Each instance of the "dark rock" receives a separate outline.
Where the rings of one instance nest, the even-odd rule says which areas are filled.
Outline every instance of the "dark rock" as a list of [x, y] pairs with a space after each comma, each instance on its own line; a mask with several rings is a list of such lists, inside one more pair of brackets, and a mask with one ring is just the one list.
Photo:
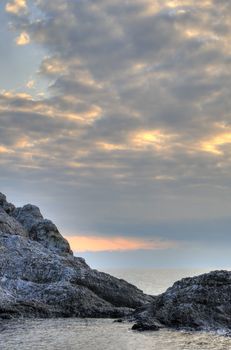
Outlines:
[[15, 206], [12, 204], [7, 202], [6, 197], [4, 194], [0, 193], [0, 207], [4, 209], [4, 210], [7, 214], [11, 214], [15, 209]]
[[135, 323], [132, 327], [132, 330], [143, 331], [157, 331], [161, 328], [155, 323], [151, 322], [139, 322]]
[[114, 319], [114, 323], [123, 323], [124, 321], [124, 320], [120, 318], [115, 320]]
[[21, 223], [23, 227], [24, 227], [29, 231], [30, 231], [33, 225], [41, 220], [43, 220], [43, 217], [41, 213], [39, 208], [33, 205], [29, 204], [27, 204], [21, 208], [17, 208], [14, 210], [13, 215], [17, 221]]
[[9, 207], [4, 195], [0, 194], [0, 318], [17, 317], [23, 316], [30, 317], [108, 317], [117, 318], [130, 315], [134, 309], [151, 301], [152, 297], [146, 295], [134, 286], [124, 281], [92, 269], [87, 265], [84, 259], [75, 257], [70, 249], [68, 242], [62, 237], [57, 228], [50, 220], [44, 219], [38, 207], [27, 205], [22, 208], [16, 208], [10, 203]]
[[26, 237], [28, 237], [28, 233], [23, 226], [12, 217], [7, 214], [1, 206], [0, 207], [0, 234], [2, 235], [7, 234], [14, 235], [18, 235]]
[[152, 303], [137, 310], [134, 314], [135, 319], [139, 322], [159, 322], [167, 327], [184, 328], [199, 330], [216, 330], [220, 329], [231, 330], [231, 272], [227, 271], [215, 271], [192, 278], [185, 278], [177, 282], [163, 294], [156, 297]]
[[8, 314], [1, 313], [0, 316], [1, 319], [4, 320], [8, 320], [12, 319], [12, 315]]

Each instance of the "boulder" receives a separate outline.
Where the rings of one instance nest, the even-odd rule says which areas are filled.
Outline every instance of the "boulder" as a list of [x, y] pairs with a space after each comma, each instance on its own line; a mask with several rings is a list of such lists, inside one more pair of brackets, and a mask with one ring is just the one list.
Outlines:
[[41, 213], [39, 208], [37, 206], [29, 204], [28, 204], [22, 207], [16, 208], [12, 214], [13, 217], [19, 222], [29, 231], [30, 231], [33, 225], [38, 222], [44, 219]]
[[132, 326], [132, 330], [141, 331], [139, 332], [146, 331], [158, 331], [161, 327], [155, 322], [151, 322], [145, 321], [147, 322], [141, 322], [141, 321], [136, 323]]
[[154, 298], [153, 302], [136, 310], [134, 316], [137, 323], [148, 323], [150, 324], [158, 322], [162, 325], [168, 327], [189, 329], [198, 330], [221, 330], [231, 331], [231, 272], [227, 271], [214, 271], [202, 275], [190, 278], [185, 278], [177, 282], [164, 293]]

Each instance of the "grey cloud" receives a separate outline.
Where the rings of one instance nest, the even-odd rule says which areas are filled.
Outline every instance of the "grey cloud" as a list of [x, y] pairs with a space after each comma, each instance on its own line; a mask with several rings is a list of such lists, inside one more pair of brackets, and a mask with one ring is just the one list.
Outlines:
[[[226, 1], [213, 2], [210, 7], [203, 7], [203, 2], [192, 1], [190, 6], [180, 6], [175, 9], [169, 9], [166, 1], [156, 2], [161, 6], [152, 14], [146, 13], [151, 2], [141, 0], [124, 2], [111, 0], [87, 1], [50, 1], [40, 0], [35, 2], [42, 13], [40, 20], [35, 21], [31, 15], [10, 17], [16, 30], [29, 32], [32, 41], [49, 54], [41, 63], [38, 79], [46, 77], [51, 84], [46, 97], [38, 100], [12, 94], [9, 99], [3, 93], [0, 97], [0, 145], [10, 147], [11, 153], [0, 153], [0, 162], [4, 168], [0, 174], [6, 191], [14, 181], [17, 195], [28, 187], [28, 200], [33, 201], [32, 195], [38, 196], [38, 204], [55, 216], [64, 231], [72, 232], [77, 231], [96, 234], [153, 235], [179, 240], [202, 241], [201, 235], [217, 242], [219, 225], [222, 239], [228, 239], [228, 225], [227, 216], [231, 209], [227, 197], [230, 193], [230, 141], [227, 135], [224, 143], [216, 140], [216, 135], [230, 134], [230, 49], [228, 45], [230, 33], [230, 6]], [[26, 136], [33, 146], [16, 148], [17, 140]], [[219, 155], [211, 152], [216, 146], [224, 153]], [[63, 214], [63, 202], [57, 198], [64, 198], [68, 204]], [[210, 149], [202, 146], [206, 142], [212, 145]], [[195, 222], [189, 222], [190, 214]]]

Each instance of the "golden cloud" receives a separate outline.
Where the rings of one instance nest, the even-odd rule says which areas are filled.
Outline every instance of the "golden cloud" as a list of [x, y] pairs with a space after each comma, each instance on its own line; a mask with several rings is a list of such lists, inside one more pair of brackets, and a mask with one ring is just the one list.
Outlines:
[[[172, 1], [167, 1], [167, 7], [174, 8], [181, 7], [192, 6], [193, 3], [192, 0], [170, 0]], [[201, 8], [208, 7], [212, 5], [212, 0], [204, 0], [200, 2], [198, 2], [197, 6]], [[162, 3], [165, 4], [165, 2]]]
[[[193, 5], [193, 4], [192, 0], [179, 0], [161, 1], [145, 0], [144, 2], [146, 6], [146, 9], [143, 14], [147, 16], [151, 16], [156, 14], [162, 10], [165, 9], [173, 10], [177, 11], [178, 14], [186, 12], [183, 8], [189, 7]], [[204, 0], [200, 2], [196, 5], [200, 8], [204, 8], [208, 7], [212, 5], [212, 0]]]
[[97, 142], [97, 144], [98, 148], [102, 149], [102, 150], [110, 152], [113, 151], [119, 151], [126, 150], [127, 148], [127, 146], [122, 144], [116, 144], [105, 142], [101, 141], [103, 142]]
[[164, 151], [170, 148], [174, 144], [172, 144], [177, 135], [169, 134], [165, 132], [158, 130], [140, 130], [133, 133], [129, 134], [125, 143], [118, 144], [106, 142], [103, 141], [97, 142], [97, 147], [102, 150], [109, 152], [114, 151], [134, 150], [134, 151], [147, 149], [148, 148], [152, 148], [158, 151]]
[[170, 134], [166, 132], [159, 130], [141, 130], [132, 135], [131, 140], [132, 145], [136, 148], [144, 149], [147, 148], [153, 148], [159, 151], [162, 151], [169, 147], [174, 138], [176, 138], [176, 135]]
[[22, 11], [25, 11], [27, 9], [27, 5], [26, 0], [13, 0], [15, 1], [9, 2], [7, 3], [5, 7], [6, 12], [10, 13], [17, 14]]
[[22, 32], [16, 39], [16, 44], [20, 46], [26, 45], [30, 43], [30, 37], [28, 33], [26, 32]]
[[18, 98], [24, 100], [31, 100], [32, 98], [33, 97], [29, 94], [22, 92], [24, 93], [15, 93], [12, 91], [6, 91], [6, 90], [1, 93], [1, 95], [5, 98], [9, 99]]
[[67, 73], [67, 68], [63, 63], [63, 62], [56, 58], [51, 58], [49, 57], [43, 60], [41, 68], [46, 74], [51, 75], [55, 75], [60, 74]]
[[13, 153], [13, 151], [6, 147], [2, 145], [0, 145], [0, 154], [2, 154], [7, 153], [5, 154], [9, 153]]
[[33, 143], [28, 137], [20, 137], [22, 138], [18, 139], [15, 145], [16, 149], [20, 148], [19, 149], [29, 148], [33, 147], [34, 144]]
[[215, 155], [223, 155], [223, 151], [219, 148], [222, 146], [229, 144], [231, 144], [231, 132], [228, 132], [224, 133], [218, 134], [205, 141], [202, 142], [200, 146], [201, 146], [201, 150], [207, 152], [211, 153]]
[[[92, 104], [88, 106], [90, 107], [84, 111], [80, 111], [76, 112], [75, 110], [78, 105], [78, 100], [71, 97], [69, 100], [67, 95], [65, 98], [65, 100], [71, 103], [71, 101], [76, 103], [75, 107], [70, 106], [70, 110], [64, 110], [60, 109], [55, 105], [51, 105], [43, 96], [39, 99], [35, 100], [30, 94], [26, 93], [16, 93], [13, 91], [3, 91], [0, 95], [1, 95], [10, 102], [10, 100], [19, 99], [25, 102], [15, 108], [12, 107], [12, 112], [20, 112], [29, 113], [33, 111], [34, 113], [43, 115], [44, 117], [51, 118], [59, 118], [64, 120], [68, 120], [75, 121], [81, 124], [85, 125], [89, 125], [93, 124], [95, 120], [100, 119], [102, 115], [102, 110], [100, 106]], [[0, 105], [0, 110], [4, 111], [8, 109], [8, 104], [4, 104]]]

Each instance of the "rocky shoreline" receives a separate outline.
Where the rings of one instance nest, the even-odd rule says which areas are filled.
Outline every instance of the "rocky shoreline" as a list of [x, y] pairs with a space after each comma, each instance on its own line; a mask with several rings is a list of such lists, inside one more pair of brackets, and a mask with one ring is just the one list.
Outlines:
[[167, 291], [160, 295], [155, 297], [152, 303], [142, 306], [135, 311], [132, 319], [136, 322], [132, 329], [141, 330], [158, 330], [164, 327], [179, 329], [211, 331], [217, 331], [221, 330], [227, 334], [231, 332], [231, 272], [227, 271], [214, 271], [198, 276], [185, 278], [179, 281], [175, 282], [173, 286], [167, 289]]
[[67, 241], [62, 237], [57, 228], [50, 220], [44, 219], [38, 207], [29, 204], [17, 209], [13, 204], [7, 202], [5, 195], [0, 194], [0, 318], [25, 317], [109, 317], [113, 318], [126, 316], [136, 308], [152, 301], [152, 297], [144, 294], [141, 290], [123, 280], [111, 276], [107, 274], [91, 269], [83, 259], [74, 256]]
[[178, 329], [203, 330], [216, 330], [221, 329], [229, 332], [231, 328], [231, 271], [215, 271], [192, 278], [185, 278], [177, 282], [164, 293], [155, 297], [147, 295], [128, 282], [90, 268], [84, 259], [74, 256], [67, 240], [62, 237], [54, 223], [49, 220], [44, 219], [38, 207], [28, 204], [21, 208], [17, 208], [6, 200], [6, 196], [0, 193], [0, 319], [7, 319], [21, 317], [70, 317], [109, 318], [123, 318], [117, 321], [127, 320], [134, 323], [132, 329], [139, 331], [150, 330], [155, 331], [165, 327]]

